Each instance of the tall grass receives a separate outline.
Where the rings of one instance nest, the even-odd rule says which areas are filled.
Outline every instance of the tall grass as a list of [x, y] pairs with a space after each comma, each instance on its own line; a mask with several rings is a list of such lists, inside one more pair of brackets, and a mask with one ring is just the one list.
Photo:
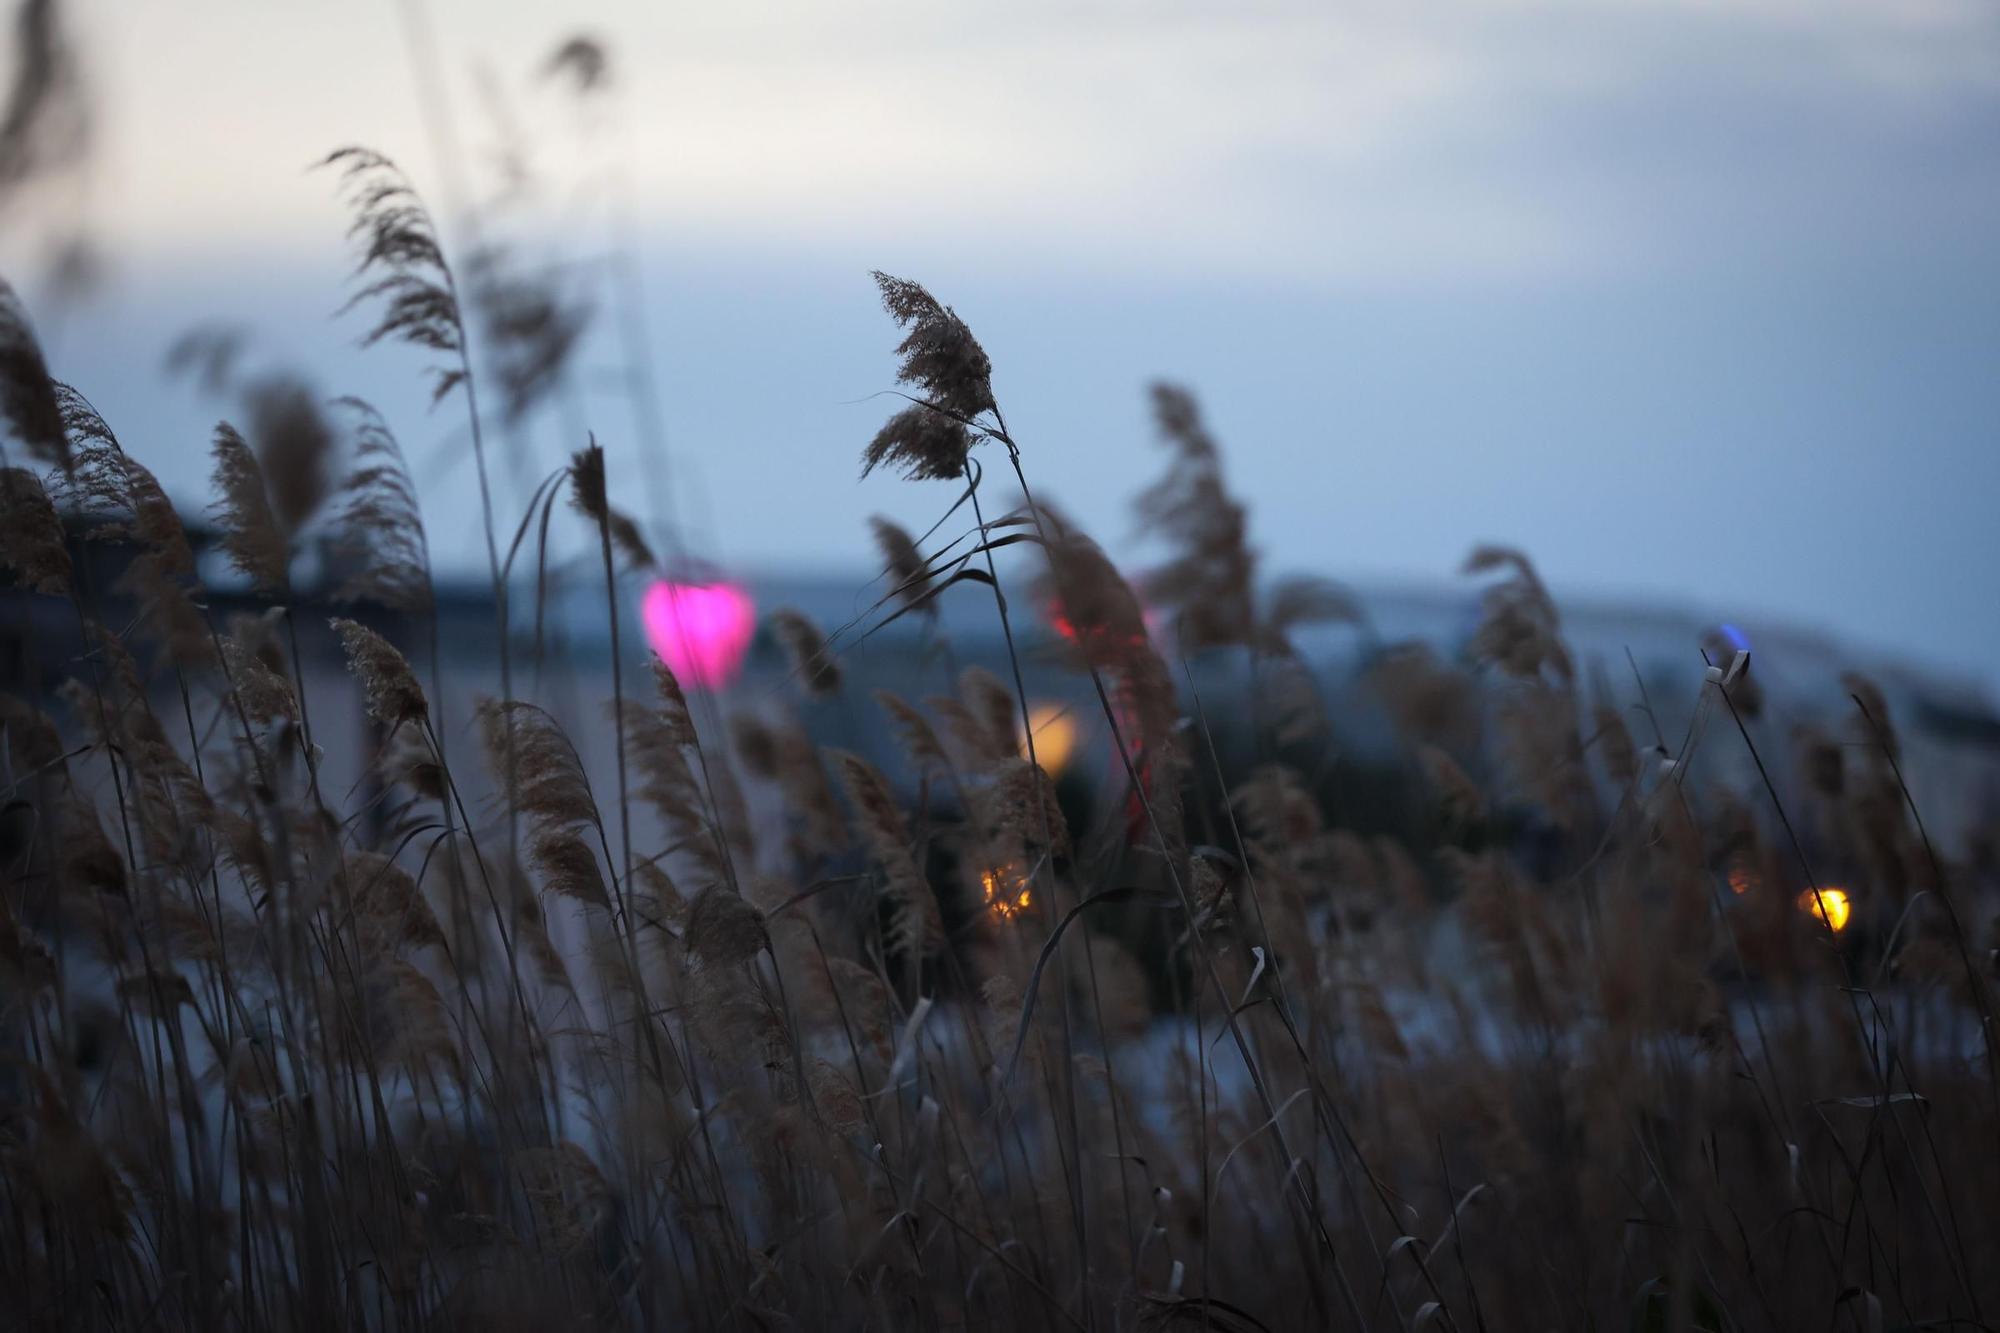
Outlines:
[[[1685, 732], [1668, 735], [1651, 699], [1579, 673], [1554, 602], [1525, 554], [1482, 546], [1466, 567], [1488, 587], [1467, 658], [1381, 642], [1334, 584], [1263, 581], [1220, 452], [1186, 390], [1154, 392], [1169, 467], [1140, 509], [1176, 550], [1141, 590], [1029, 483], [1034, 444], [1011, 436], [971, 329], [920, 285], [879, 274], [908, 394], [862, 458], [961, 495], [923, 539], [878, 522], [890, 589], [868, 618], [827, 634], [796, 613], [776, 618], [797, 689], [781, 716], [688, 697], [657, 659], [644, 688], [626, 674], [626, 576], [654, 559], [594, 439], [508, 523], [488, 483], [472, 343], [447, 255], [421, 203], [384, 157], [344, 150], [374, 332], [439, 353], [438, 397], [462, 390], [481, 488], [502, 692], [475, 702], [447, 670], [417, 497], [387, 420], [358, 403], [328, 415], [293, 387], [214, 439], [221, 544], [272, 614], [225, 619], [170, 504], [80, 393], [52, 379], [17, 300], [0, 307], [9, 440], [0, 543], [24, 616], [66, 603], [80, 653], [50, 643], [0, 717], [0, 1306], [14, 1327], [770, 1327], [1576, 1329], [1980, 1328], [2000, 1319], [2000, 1104], [1992, 1044], [1991, 866], [1926, 834], [1883, 696], [1858, 678], [1846, 734], [1781, 734], [1762, 722], [1747, 655], [1691, 656]], [[610, 628], [612, 789], [598, 791], [584, 756], [607, 714], [514, 693], [508, 596], [536, 521], [593, 549]], [[930, 613], [959, 582], [987, 584], [1011, 675], [939, 667], [934, 697], [866, 700], [846, 648], [890, 616]], [[1363, 819], [1299, 631], [1314, 622], [1356, 625], [1366, 647], [1362, 695], [1394, 731], [1390, 825]], [[1113, 758], [1089, 802], [1061, 793], [1022, 723], [1031, 678], [1060, 669], [1085, 677]], [[320, 530], [350, 559], [337, 635], [353, 684], [310, 676], [296, 617], [332, 594], [293, 583], [294, 555]], [[904, 771], [818, 748], [804, 709], [840, 709], [899, 739]], [[1015, 641], [1026, 605], [1056, 609], [1071, 662], [1032, 662]], [[366, 752], [366, 780], [341, 791], [321, 773], [332, 745]], [[1718, 748], [1748, 762], [1749, 786], [1702, 776]], [[1240, 667], [1247, 699], [1203, 690], [1216, 661]], [[357, 689], [368, 734], [326, 733]], [[119, 586], [91, 585], [112, 541]], [[446, 719], [477, 714], [476, 750]]]

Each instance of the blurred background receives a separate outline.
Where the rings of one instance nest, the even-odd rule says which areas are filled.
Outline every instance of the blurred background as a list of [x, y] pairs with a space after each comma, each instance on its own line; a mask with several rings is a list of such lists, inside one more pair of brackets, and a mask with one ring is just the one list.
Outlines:
[[[1129, 499], [1160, 464], [1142, 387], [1165, 375], [1200, 393], [1269, 566], [1336, 575], [1364, 589], [1445, 586], [1474, 542], [1503, 541], [1531, 552], [1561, 599], [1785, 621], [1983, 688], [1995, 681], [2000, 573], [1989, 510], [2000, 484], [2000, 14], [1982, 0], [1669, 0], [1371, 3], [645, 4], [606, 0], [565, 8], [475, 0], [341, 4], [83, 0], [24, 6], [9, 59], [71, 99], [36, 172], [10, 183], [0, 215], [0, 265], [29, 302], [55, 375], [82, 388], [190, 512], [205, 505], [209, 434], [224, 405], [164, 362], [190, 328], [231, 331], [245, 364], [301, 366], [327, 394], [361, 393], [385, 408], [411, 451], [440, 568], [480, 576], [485, 561], [461, 412], [427, 412], [417, 359], [397, 348], [357, 349], [362, 317], [336, 318], [353, 260], [333, 177], [308, 168], [336, 146], [361, 142], [397, 158], [440, 212], [448, 248], [500, 247], [522, 271], [555, 276], [581, 330], [575, 388], [537, 403], [500, 444], [503, 516], [595, 427], [627, 502], [683, 553], [745, 577], [878, 571], [864, 520], [879, 511], [922, 533], [956, 492], [858, 474], [857, 455], [888, 410], [894, 339], [867, 273], [879, 267], [926, 282], [978, 332], [1032, 476], [1121, 556], [1144, 560]], [[650, 368], [660, 420], [649, 424], [622, 395], [637, 356]]]

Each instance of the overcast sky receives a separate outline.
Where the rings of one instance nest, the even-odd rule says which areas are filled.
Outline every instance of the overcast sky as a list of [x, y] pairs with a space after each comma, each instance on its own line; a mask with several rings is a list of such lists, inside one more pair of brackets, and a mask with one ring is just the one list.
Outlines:
[[[304, 167], [334, 145], [362, 141], [397, 156], [441, 206], [492, 193], [497, 87], [544, 185], [538, 223], [573, 260], [607, 251], [611, 199], [626, 198], [673, 454], [640, 462], [631, 418], [616, 398], [594, 393], [586, 412], [626, 477], [642, 465], [679, 488], [697, 549], [728, 566], [867, 568], [865, 516], [879, 510], [924, 527], [952, 500], [948, 488], [855, 477], [857, 454], [887, 410], [894, 340], [865, 274], [876, 266], [923, 280], [967, 317], [995, 360], [997, 388], [1034, 480], [1117, 547], [1132, 544], [1129, 496], [1158, 470], [1141, 391], [1161, 375], [1202, 394], [1270, 565], [1355, 579], [1444, 580], [1480, 540], [1524, 546], [1559, 588], [1782, 616], [2000, 680], [2000, 566], [1991, 513], [2000, 485], [2000, 12], [1985, 0], [1680, 0], [1229, 3], [584, 3], [572, 7], [431, 0], [455, 154], [439, 158], [399, 2], [94, 1], [74, 15], [97, 106], [95, 157], [83, 189], [51, 192], [39, 217], [7, 219], [5, 267], [31, 294], [42, 232], [79, 214], [110, 260], [109, 282], [88, 305], [43, 320], [53, 360], [183, 497], [199, 499], [215, 405], [158, 374], [165, 344], [202, 319], [250, 325], [267, 360], [306, 363], [326, 390], [380, 398], [419, 459], [440, 551], [469, 562], [482, 550], [453, 406], [424, 413], [410, 356], [352, 348], [356, 324], [334, 322], [346, 263], [332, 182]], [[579, 25], [603, 37], [613, 57], [613, 94], [585, 107], [533, 75], [544, 54]], [[575, 446], [555, 412], [536, 428], [525, 477]], [[593, 386], [616, 366], [615, 343], [590, 348]]]

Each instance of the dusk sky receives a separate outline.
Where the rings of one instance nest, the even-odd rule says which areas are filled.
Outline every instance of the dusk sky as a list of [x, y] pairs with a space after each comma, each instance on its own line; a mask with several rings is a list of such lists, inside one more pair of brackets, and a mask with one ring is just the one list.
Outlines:
[[[0, 220], [0, 267], [36, 302], [43, 238], [79, 219], [109, 263], [103, 286], [81, 307], [39, 313], [55, 374], [78, 385], [190, 509], [205, 502], [207, 432], [226, 408], [157, 372], [168, 343], [197, 321], [247, 325], [264, 364], [306, 364], [324, 391], [376, 397], [412, 451], [439, 554], [472, 571], [484, 551], [457, 406], [424, 411], [418, 361], [400, 349], [357, 350], [358, 320], [334, 321], [349, 263], [333, 180], [305, 168], [336, 145], [365, 142], [400, 160], [442, 212], [495, 193], [496, 88], [539, 181], [537, 201], [494, 225], [570, 263], [592, 263], [629, 236], [671, 435], [669, 458], [640, 457], [608, 333], [585, 348], [585, 409], [621, 477], [677, 493], [691, 548], [729, 568], [871, 571], [865, 516], [881, 511], [922, 530], [955, 498], [949, 487], [857, 478], [859, 451], [889, 410], [895, 336], [867, 276], [876, 267], [923, 281], [970, 322], [996, 363], [995, 386], [1036, 485], [1141, 565], [1129, 498], [1160, 469], [1142, 389], [1161, 376], [1201, 394], [1271, 571], [1307, 570], [1353, 581], [1446, 582], [1476, 542], [1521, 545], [1559, 590], [1775, 616], [2000, 682], [2000, 550], [1990, 518], [2000, 471], [2000, 13], [1984, 0], [1659, 0], [1408, 3], [587, 3], [572, 7], [431, 0], [453, 155], [441, 162], [402, 5], [101, 0], [76, 6], [77, 45], [97, 107], [90, 169]], [[612, 87], [584, 104], [536, 74], [548, 51], [581, 27], [610, 50]], [[554, 411], [535, 423], [502, 502], [509, 529], [532, 481], [580, 443]]]

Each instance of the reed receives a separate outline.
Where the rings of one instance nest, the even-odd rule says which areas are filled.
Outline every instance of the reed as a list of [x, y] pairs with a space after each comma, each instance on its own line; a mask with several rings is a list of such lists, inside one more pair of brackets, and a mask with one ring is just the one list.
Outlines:
[[[1462, 653], [1381, 640], [1358, 598], [1323, 577], [1266, 578], [1219, 442], [1185, 387], [1150, 391], [1167, 467], [1135, 507], [1170, 552], [1136, 580], [1028, 481], [1033, 445], [1007, 431], [989, 354], [963, 318], [918, 283], [877, 273], [903, 398], [859, 463], [938, 488], [941, 522], [921, 537], [877, 519], [880, 598], [849, 626], [771, 616], [790, 669], [774, 691], [690, 694], [657, 657], [635, 678], [630, 595], [683, 540], [624, 511], [605, 450], [589, 435], [507, 515], [489, 477], [474, 374], [491, 339], [508, 430], [561, 396], [586, 316], [482, 269], [470, 321], [430, 212], [387, 157], [351, 148], [330, 155], [354, 214], [367, 338], [431, 356], [438, 400], [463, 393], [496, 618], [500, 695], [484, 700], [449, 668], [418, 488], [387, 418], [292, 375], [236, 377], [246, 428], [215, 428], [212, 522], [252, 611], [226, 617], [172, 504], [79, 390], [55, 381], [20, 300], [0, 291], [0, 550], [11, 608], [48, 625], [0, 706], [0, 1306], [15, 1328], [654, 1327], [1593, 1329], [1987, 1328], [2000, 1319], [1993, 990], [1995, 868], [1989, 844], [1948, 845], [1925, 826], [1886, 696], [1857, 677], [1852, 715], [1792, 734], [1764, 713], [1748, 655], [1690, 645], [1685, 697], [1660, 701], [1573, 653], [1556, 599], [1523, 551], [1474, 547], [1480, 621]], [[577, 548], [609, 629], [609, 700], [559, 642], [517, 695], [509, 605], [534, 531], [536, 625], [549, 607], [551, 545]], [[877, 690], [855, 645], [905, 614], [926, 622], [928, 698]], [[1030, 704], [1058, 681], [1109, 762], [1090, 775], [1038, 747]], [[990, 597], [1006, 666], [961, 665], [936, 615], [943, 597]], [[1326, 680], [1309, 636], [1339, 627], [1360, 645], [1354, 679]], [[1354, 708], [1394, 739], [1389, 761], [1364, 769], [1340, 734]], [[573, 43], [550, 66], [587, 93], [607, 78], [603, 48]], [[341, 567], [309, 579], [296, 557], [321, 536]], [[352, 786], [331, 780], [332, 750], [363, 756]], [[480, 744], [446, 746], [469, 715]]]

